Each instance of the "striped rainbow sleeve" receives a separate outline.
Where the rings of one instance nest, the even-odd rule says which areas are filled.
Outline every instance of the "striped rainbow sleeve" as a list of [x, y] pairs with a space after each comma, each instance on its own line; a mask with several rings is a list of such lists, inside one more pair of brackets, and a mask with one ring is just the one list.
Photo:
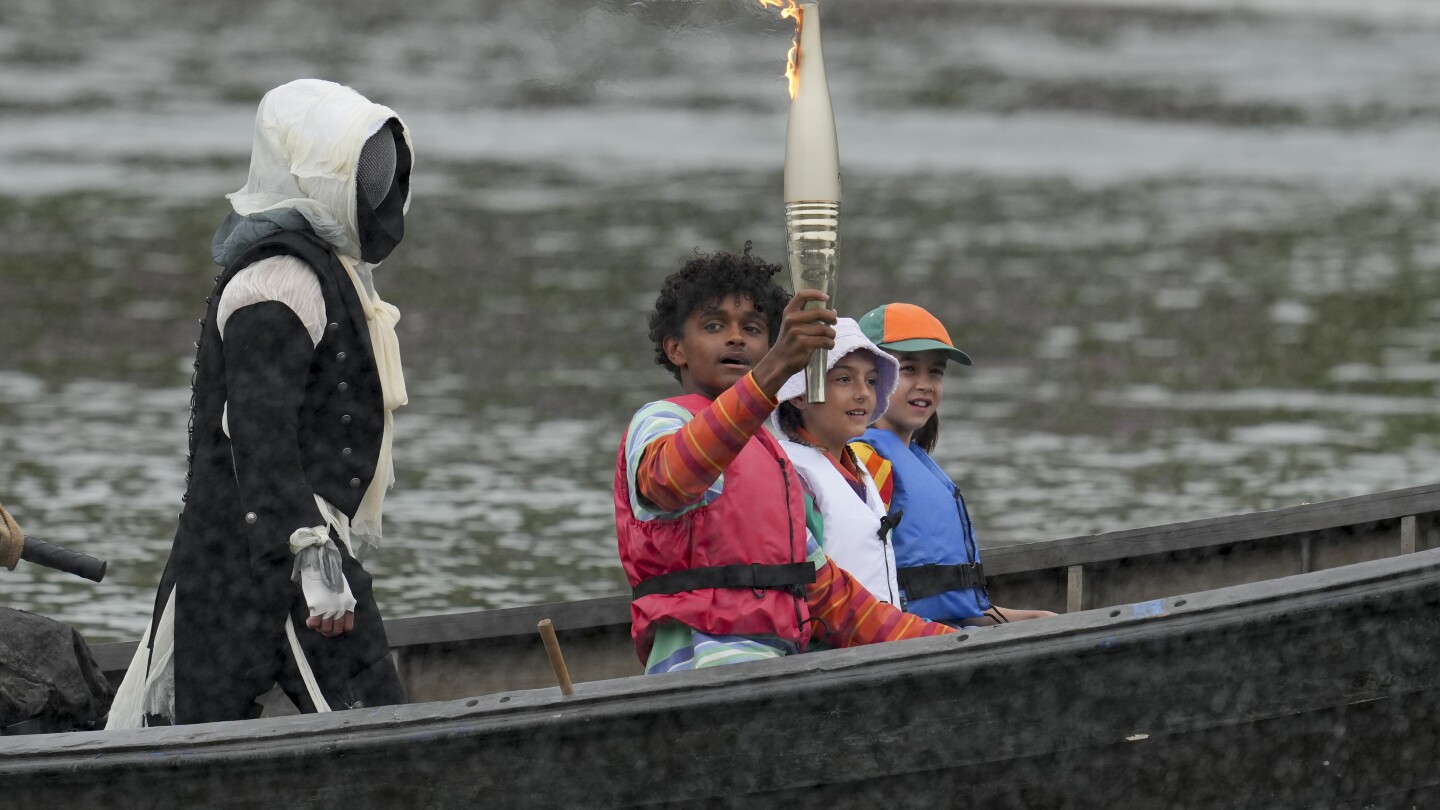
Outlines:
[[655, 438], [646, 446], [636, 468], [635, 490], [647, 501], [665, 512], [677, 512], [701, 499], [771, 414], [778, 403], [766, 394], [748, 372], [741, 380], [718, 396], [711, 404], [675, 431]]
[[853, 451], [860, 462], [868, 471], [875, 483], [883, 503], [888, 511], [893, 493], [892, 465], [872, 446], [863, 442], [852, 442], [848, 447]]
[[956, 629], [943, 624], [930, 622], [877, 599], [850, 575], [827, 557], [826, 564], [818, 568], [816, 582], [807, 586], [807, 600], [813, 616], [822, 620], [814, 627], [817, 640], [833, 647], [853, 646], [904, 639], [955, 633]]

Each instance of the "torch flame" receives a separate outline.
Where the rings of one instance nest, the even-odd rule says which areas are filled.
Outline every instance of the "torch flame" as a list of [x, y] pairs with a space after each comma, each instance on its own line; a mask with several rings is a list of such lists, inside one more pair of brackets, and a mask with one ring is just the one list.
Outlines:
[[796, 32], [787, 56], [787, 66], [784, 74], [787, 79], [790, 98], [794, 100], [798, 93], [799, 79], [799, 48], [800, 30], [803, 24], [803, 11], [795, 0], [757, 0], [762, 6], [779, 8], [782, 18], [794, 19], [796, 27]]

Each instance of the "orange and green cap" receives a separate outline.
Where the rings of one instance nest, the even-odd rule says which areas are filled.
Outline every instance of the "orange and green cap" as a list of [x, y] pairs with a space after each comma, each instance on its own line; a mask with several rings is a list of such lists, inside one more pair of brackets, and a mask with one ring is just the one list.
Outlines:
[[894, 352], [919, 352], [939, 349], [947, 353], [950, 359], [965, 365], [971, 365], [972, 361], [967, 354], [955, 347], [947, 331], [940, 321], [923, 308], [912, 304], [892, 303], [874, 309], [867, 313], [859, 320], [859, 324], [866, 337], [882, 348]]

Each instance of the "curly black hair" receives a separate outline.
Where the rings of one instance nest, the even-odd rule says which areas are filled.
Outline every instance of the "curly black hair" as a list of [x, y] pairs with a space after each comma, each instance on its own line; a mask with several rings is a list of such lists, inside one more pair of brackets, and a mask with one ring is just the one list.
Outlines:
[[747, 298], [766, 319], [772, 343], [781, 327], [783, 311], [792, 295], [771, 278], [783, 268], [751, 254], [751, 242], [746, 241], [742, 255], [725, 252], [698, 255], [664, 280], [648, 322], [650, 338], [654, 344], [655, 362], [669, 370], [676, 380], [680, 380], [680, 370], [666, 356], [664, 341], [668, 338], [681, 336], [686, 321], [697, 309], [735, 294]]

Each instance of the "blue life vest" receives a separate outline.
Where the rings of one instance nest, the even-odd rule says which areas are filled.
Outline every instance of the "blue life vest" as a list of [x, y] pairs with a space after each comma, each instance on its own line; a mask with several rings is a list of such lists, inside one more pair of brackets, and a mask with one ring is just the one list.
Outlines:
[[973, 571], [978, 574], [980, 558], [972, 524], [959, 489], [922, 448], [913, 444], [905, 445], [893, 432], [871, 426], [858, 441], [872, 447], [891, 464], [893, 487], [889, 514], [904, 514], [893, 534], [893, 547], [905, 597], [905, 610], [930, 620], [950, 622], [980, 616], [991, 607], [982, 578], [971, 587], [962, 587], [916, 598], [906, 588], [906, 577], [934, 571], [936, 566], [974, 566]]

